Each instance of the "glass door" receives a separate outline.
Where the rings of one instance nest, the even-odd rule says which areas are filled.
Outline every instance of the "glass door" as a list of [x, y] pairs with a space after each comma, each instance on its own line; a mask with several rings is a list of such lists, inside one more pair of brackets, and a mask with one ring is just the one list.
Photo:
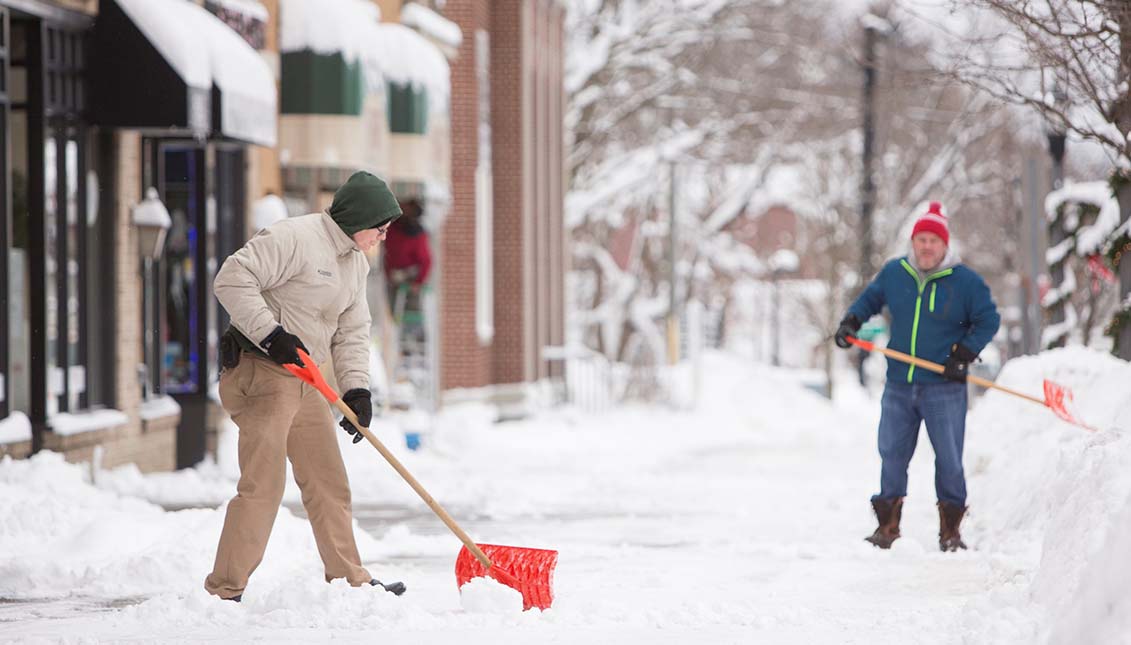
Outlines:
[[164, 257], [164, 306], [163, 353], [161, 357], [162, 390], [173, 395], [199, 392], [203, 356], [198, 343], [201, 333], [205, 333], [206, 305], [199, 297], [198, 282], [203, 278], [200, 257], [205, 234], [205, 207], [199, 196], [198, 183], [203, 181], [200, 171], [205, 151], [199, 148], [164, 145], [160, 150], [161, 195], [173, 221], [167, 235]]

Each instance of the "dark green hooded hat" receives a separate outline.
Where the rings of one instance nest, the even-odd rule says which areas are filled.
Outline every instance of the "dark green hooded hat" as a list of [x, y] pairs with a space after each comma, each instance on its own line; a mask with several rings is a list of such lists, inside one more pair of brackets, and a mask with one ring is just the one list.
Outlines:
[[336, 192], [329, 213], [331, 217], [348, 236], [362, 230], [379, 227], [399, 217], [402, 212], [397, 200], [384, 181], [369, 172], [361, 171], [354, 173]]

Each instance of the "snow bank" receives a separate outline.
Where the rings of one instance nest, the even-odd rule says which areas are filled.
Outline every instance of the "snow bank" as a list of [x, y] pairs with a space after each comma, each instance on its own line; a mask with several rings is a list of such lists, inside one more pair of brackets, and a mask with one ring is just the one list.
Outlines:
[[[1025, 566], [1003, 566], [1004, 586], [998, 607], [972, 606], [973, 623], [1000, 629], [1003, 621], [1033, 637], [1029, 642], [1124, 643], [1131, 632], [1131, 598], [1125, 592], [1131, 573], [1131, 477], [1131, 440], [1118, 426], [1131, 427], [1131, 409], [1126, 404], [1131, 365], [1103, 353], [1081, 348], [1068, 348], [1009, 361], [998, 378], [1001, 385], [1040, 397], [1043, 377], [1072, 389], [1079, 419], [1102, 430], [1093, 434], [1060, 421], [1047, 409], [1000, 392], [990, 391], [969, 417], [966, 462], [970, 473], [971, 511], [968, 535], [970, 542], [1008, 551], [1011, 545], [1039, 544], [1039, 548], [1015, 553], [1019, 563], [1031, 563], [1033, 573], [1021, 573]], [[997, 632], [982, 633], [989, 643]]]
[[[42, 452], [27, 460], [0, 459], [0, 598], [22, 600], [76, 597], [123, 597], [174, 593], [185, 596], [203, 595], [202, 574], [210, 570], [226, 507], [168, 512], [155, 505], [97, 488], [89, 483], [90, 466], [67, 463], [58, 453]], [[313, 581], [315, 590], [326, 585], [321, 581], [322, 568], [308, 523], [282, 508], [277, 518], [265, 558], [255, 577], [267, 581], [262, 588], [287, 587], [302, 588], [300, 581]], [[367, 534], [355, 529], [363, 559], [372, 558], [382, 547]]]

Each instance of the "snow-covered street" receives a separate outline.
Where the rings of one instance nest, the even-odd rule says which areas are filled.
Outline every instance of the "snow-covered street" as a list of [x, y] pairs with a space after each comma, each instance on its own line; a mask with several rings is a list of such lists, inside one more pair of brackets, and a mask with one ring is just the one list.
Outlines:
[[[669, 643], [1107, 643], [1130, 642], [1125, 581], [1131, 577], [1130, 539], [1115, 529], [1131, 520], [1131, 444], [1111, 428], [1092, 435], [1066, 425], [1038, 406], [994, 393], [979, 399], [969, 419], [966, 456], [971, 510], [963, 531], [971, 552], [939, 553], [930, 446], [923, 436], [914, 462], [901, 539], [886, 553], [862, 540], [875, 527], [868, 501], [876, 486], [879, 461], [874, 448], [878, 400], [848, 383], [831, 404], [802, 385], [802, 373], [749, 364], [733, 356], [708, 354], [700, 403], [694, 411], [627, 408], [596, 416], [553, 410], [530, 420], [494, 425], [480, 408], [457, 408], [447, 412], [421, 452], [409, 452], [391, 421], [374, 428], [437, 499], [481, 542], [559, 549], [552, 610], [521, 612], [505, 601], [461, 602], [452, 569], [460, 544], [369, 446], [342, 444], [351, 478], [363, 560], [376, 577], [408, 584], [404, 597], [322, 581], [321, 565], [295, 490], [289, 489], [264, 560], [239, 604], [218, 601], [202, 590], [223, 519], [222, 502], [235, 488], [225, 460], [190, 471], [146, 476], [127, 470], [94, 472], [50, 454], [0, 463], [0, 640], [20, 642], [312, 641], [446, 643], [626, 642]], [[1031, 390], [1048, 377], [1075, 389], [1082, 414], [1102, 428], [1128, 424], [1118, 383], [1128, 383], [1128, 366], [1103, 354], [1076, 349], [1013, 362], [1001, 376], [1009, 386]]]

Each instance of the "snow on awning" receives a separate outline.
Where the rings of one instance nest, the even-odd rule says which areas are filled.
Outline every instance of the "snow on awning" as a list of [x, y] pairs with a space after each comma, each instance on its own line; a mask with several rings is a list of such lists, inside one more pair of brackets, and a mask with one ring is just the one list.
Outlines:
[[277, 92], [274, 77], [266, 62], [239, 35], [202, 7], [184, 0], [113, 0], [102, 3], [95, 29], [96, 67], [93, 86], [96, 123], [121, 127], [187, 129], [197, 136], [219, 135], [261, 145], [274, 146], [276, 141]]
[[450, 88], [450, 72], [447, 60], [437, 46], [409, 27], [396, 23], [380, 23], [379, 8], [365, 0], [282, 0], [280, 7], [280, 53], [308, 51], [324, 55], [341, 53], [346, 62], [362, 61], [369, 83], [388, 81], [425, 89], [431, 98], [429, 105], [435, 109], [446, 109]]
[[373, 38], [380, 15], [379, 7], [366, 0], [282, 0], [280, 7], [280, 25], [279, 48], [281, 54], [305, 51], [326, 55], [341, 53], [346, 62], [354, 62], [361, 58]]
[[435, 45], [412, 29], [398, 23], [380, 23], [378, 27], [377, 38], [371, 43], [365, 60], [389, 82], [425, 89], [430, 97], [430, 110], [446, 110], [450, 91], [450, 70], [447, 59]]
[[401, 10], [401, 23], [413, 28], [441, 43], [455, 49], [460, 47], [463, 37], [461, 29], [458, 25], [425, 6], [411, 2], [404, 5]]

